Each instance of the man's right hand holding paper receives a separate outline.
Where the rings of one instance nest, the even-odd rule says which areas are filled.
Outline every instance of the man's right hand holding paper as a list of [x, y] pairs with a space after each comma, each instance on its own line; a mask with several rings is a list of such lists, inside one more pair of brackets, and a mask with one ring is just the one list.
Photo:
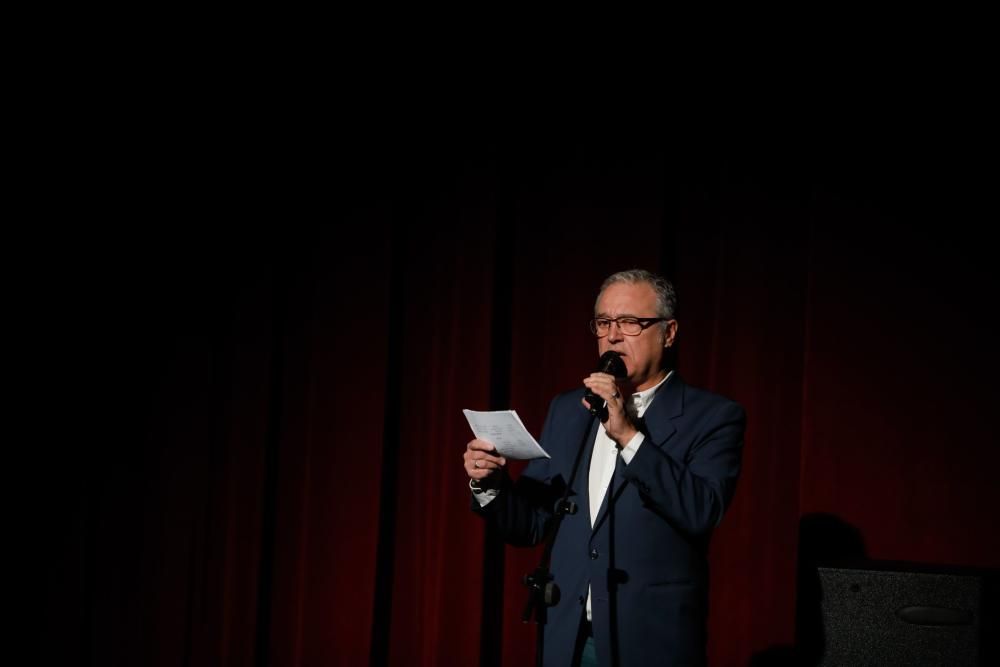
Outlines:
[[497, 454], [494, 444], [480, 439], [474, 439], [467, 444], [467, 448], [463, 455], [464, 461], [464, 467], [470, 479], [479, 482], [494, 474], [506, 465], [506, 458]]

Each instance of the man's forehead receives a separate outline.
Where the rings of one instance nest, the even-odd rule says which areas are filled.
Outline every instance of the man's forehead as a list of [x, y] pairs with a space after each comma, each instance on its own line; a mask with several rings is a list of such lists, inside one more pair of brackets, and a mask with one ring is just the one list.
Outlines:
[[652, 308], [655, 312], [656, 302], [656, 295], [651, 286], [646, 283], [631, 284], [627, 283], [616, 283], [606, 288], [598, 300], [596, 311], [600, 314], [637, 315], [640, 311]]

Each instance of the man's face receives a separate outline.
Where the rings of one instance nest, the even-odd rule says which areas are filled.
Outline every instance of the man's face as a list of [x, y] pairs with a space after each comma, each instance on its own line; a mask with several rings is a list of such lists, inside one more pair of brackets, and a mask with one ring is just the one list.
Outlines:
[[[662, 378], [661, 371], [665, 349], [673, 343], [677, 328], [676, 321], [670, 320], [665, 331], [662, 323], [654, 323], [646, 327], [638, 336], [625, 336], [615, 322], [611, 325], [608, 335], [598, 339], [599, 355], [611, 350], [620, 353], [628, 371], [628, 380], [638, 392], [652, 387]], [[658, 317], [656, 306], [656, 294], [649, 283], [613, 283], [601, 294], [596, 307], [595, 316], [609, 318], [631, 317], [642, 318]]]

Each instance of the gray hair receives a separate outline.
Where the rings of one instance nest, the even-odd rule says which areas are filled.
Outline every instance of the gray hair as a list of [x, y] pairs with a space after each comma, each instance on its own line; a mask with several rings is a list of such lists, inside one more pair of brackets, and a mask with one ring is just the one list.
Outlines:
[[657, 316], [668, 319], [673, 319], [677, 308], [677, 298], [675, 289], [672, 283], [661, 276], [642, 269], [633, 269], [618, 272], [608, 277], [602, 284], [595, 302], [595, 311], [601, 296], [607, 287], [617, 283], [637, 284], [642, 283], [648, 283], [653, 289], [656, 295], [657, 307]]

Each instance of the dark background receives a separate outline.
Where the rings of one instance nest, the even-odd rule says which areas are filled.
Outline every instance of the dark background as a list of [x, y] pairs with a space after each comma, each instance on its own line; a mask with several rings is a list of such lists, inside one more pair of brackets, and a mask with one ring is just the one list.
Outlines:
[[793, 108], [764, 121], [720, 113], [697, 129], [675, 120], [652, 131], [627, 123], [516, 127], [383, 126], [377, 117], [358, 130], [307, 133], [290, 121], [260, 140], [250, 125], [200, 124], [194, 141], [171, 122], [73, 165], [85, 178], [64, 196], [88, 212], [88, 222], [57, 234], [37, 231], [25, 299], [39, 326], [25, 332], [42, 355], [30, 390], [45, 398], [30, 462], [29, 558], [45, 567], [38, 651], [44, 663], [102, 665], [532, 664], [535, 629], [519, 621], [524, 596], [519, 577], [535, 566], [537, 552], [498, 547], [471, 511], [460, 454], [471, 435], [460, 409], [514, 408], [537, 436], [552, 395], [577, 385], [595, 363], [596, 345], [586, 326], [602, 278], [619, 269], [642, 267], [667, 274], [679, 288], [679, 370], [685, 380], [739, 400], [748, 413], [744, 466], [735, 501], [712, 541], [711, 664], [737, 666], [794, 642], [797, 568], [804, 526], [829, 526], [829, 556], [844, 555], [843, 534], [856, 557], [978, 567], [1000, 567], [1000, 531], [991, 492], [1000, 460], [993, 421], [998, 402], [993, 211], [983, 194], [995, 188], [989, 161], [959, 121], [872, 112], [859, 102], [847, 122], [841, 108], [804, 118]]

